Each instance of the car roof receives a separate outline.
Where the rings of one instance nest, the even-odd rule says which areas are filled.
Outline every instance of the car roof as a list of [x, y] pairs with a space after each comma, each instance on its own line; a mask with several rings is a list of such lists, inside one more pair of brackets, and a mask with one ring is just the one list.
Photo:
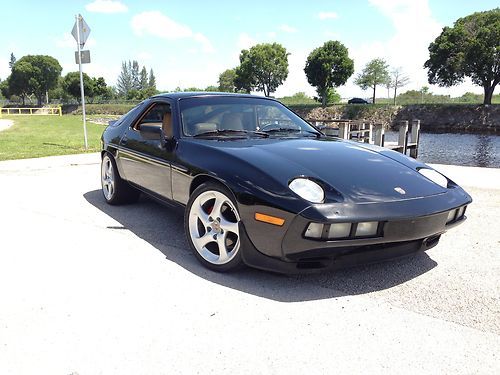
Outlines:
[[154, 96], [151, 98], [159, 98], [164, 97], [162, 98], [178, 99], [194, 97], [199, 97], [220, 96], [240, 97], [247, 98], [257, 98], [264, 99], [275, 100], [275, 99], [262, 96], [248, 94], [238, 93], [214, 92], [172, 92], [170, 93], [162, 93]]

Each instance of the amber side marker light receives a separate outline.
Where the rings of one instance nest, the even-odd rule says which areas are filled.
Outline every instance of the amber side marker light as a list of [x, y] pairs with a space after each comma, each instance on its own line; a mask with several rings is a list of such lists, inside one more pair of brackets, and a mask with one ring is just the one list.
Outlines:
[[284, 224], [285, 220], [281, 218], [268, 215], [260, 213], [255, 213], [255, 220], [271, 224], [279, 226], [281, 226]]

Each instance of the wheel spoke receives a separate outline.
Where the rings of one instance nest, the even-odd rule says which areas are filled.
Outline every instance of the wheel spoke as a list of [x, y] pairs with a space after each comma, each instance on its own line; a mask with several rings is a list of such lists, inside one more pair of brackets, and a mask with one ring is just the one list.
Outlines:
[[110, 160], [108, 160], [107, 165], [107, 169], [106, 173], [108, 177], [111, 177], [113, 174], [113, 167]]
[[224, 203], [224, 201], [220, 196], [216, 195], [214, 205], [211, 212], [211, 215], [214, 219], [218, 217], [220, 218], [221, 216], [221, 210], [222, 206]]
[[239, 233], [238, 228], [238, 223], [236, 222], [231, 222], [223, 218], [221, 218], [220, 226], [224, 231], [225, 232], [231, 232], [237, 234]]
[[219, 250], [219, 262], [223, 262], [227, 260], [228, 258], [228, 252], [226, 246], [226, 233], [217, 236], [217, 242]]
[[204, 248], [206, 245], [214, 240], [212, 236], [208, 234], [208, 232], [203, 235], [204, 236], [198, 237], [193, 237], [192, 239], [195, 244], [200, 250]]
[[199, 218], [204, 226], [207, 227], [210, 225], [209, 216], [204, 210], [202, 204], [201, 200], [197, 208], [193, 214]]

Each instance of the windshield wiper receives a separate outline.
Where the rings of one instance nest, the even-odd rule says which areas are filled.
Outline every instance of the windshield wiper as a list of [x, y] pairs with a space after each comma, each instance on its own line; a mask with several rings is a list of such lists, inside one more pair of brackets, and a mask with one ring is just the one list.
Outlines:
[[317, 132], [309, 130], [305, 130], [296, 128], [284, 127], [275, 127], [277, 128], [273, 128], [266, 130], [262, 130], [262, 132], [267, 133], [295, 133], [305, 133], [315, 135], [316, 137], [320, 137], [322, 135], [318, 132]]
[[216, 130], [213, 130], [200, 133], [197, 134], [192, 137], [214, 136], [227, 136], [240, 135], [238, 134], [245, 135], [257, 135], [263, 137], [269, 137], [268, 133], [257, 131], [240, 130], [228, 129], [220, 129]]

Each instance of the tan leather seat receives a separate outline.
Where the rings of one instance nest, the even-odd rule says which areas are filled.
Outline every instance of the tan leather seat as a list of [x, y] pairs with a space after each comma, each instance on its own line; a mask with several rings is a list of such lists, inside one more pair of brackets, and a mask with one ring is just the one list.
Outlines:
[[244, 130], [243, 122], [241, 113], [228, 113], [224, 114], [221, 121], [220, 128], [222, 130]]
[[216, 131], [217, 129], [217, 125], [214, 123], [198, 123], [194, 125], [194, 135], [200, 134], [205, 132]]
[[170, 139], [171, 138], [173, 137], [172, 121], [172, 117], [171, 112], [166, 112], [163, 117], [162, 126], [162, 128], [166, 137]]

